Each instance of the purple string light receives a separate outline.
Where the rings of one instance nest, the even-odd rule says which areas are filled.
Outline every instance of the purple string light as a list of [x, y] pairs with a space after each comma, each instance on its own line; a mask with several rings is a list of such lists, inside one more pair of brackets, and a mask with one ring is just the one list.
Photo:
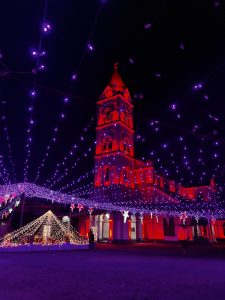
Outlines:
[[[52, 149], [54, 145], [57, 140], [56, 138], [56, 134], [59, 130], [59, 124], [54, 127], [52, 138], [51, 136], [50, 141], [47, 146], [46, 149], [43, 159], [42, 159], [40, 164], [37, 168], [37, 173], [34, 182], [38, 181], [40, 177], [41, 171], [44, 167], [46, 163], [47, 158], [49, 157], [50, 151]], [[79, 63], [76, 70], [77, 71], [72, 74], [71, 81], [72, 81], [71, 85], [67, 94], [69, 94], [72, 89], [74, 81], [76, 81], [78, 74], [86, 53], [86, 49], [84, 49], [84, 50]], [[93, 34], [99, 17], [102, 9], [105, 2], [102, 2], [96, 16], [92, 27], [89, 35], [88, 40], [89, 41], [91, 40]], [[88, 41], [87, 46], [89, 52], [93, 52], [95, 50], [94, 49], [93, 45]], [[60, 114], [61, 119], [64, 119], [66, 116], [64, 109]], [[69, 101], [68, 97], [64, 99], [64, 104], [67, 104]]]
[[[14, 182], [16, 182], [16, 178], [15, 163], [13, 160], [12, 152], [12, 148], [10, 140], [9, 132], [8, 127], [6, 113], [5, 108], [6, 102], [3, 100], [1, 100], [2, 111], [2, 115], [1, 120], [3, 124], [3, 135], [5, 138], [7, 144], [8, 152], [8, 158], [10, 166], [11, 174], [12, 177]], [[11, 183], [11, 180], [10, 181]]]
[[[40, 58], [46, 54], [42, 49], [42, 43], [44, 30], [46, 23], [46, 19], [48, 3], [48, 0], [45, 0], [44, 7], [43, 17], [42, 22], [42, 27], [40, 35], [38, 50], [34, 50], [33, 49], [32, 54], [36, 59], [36, 66], [34, 74], [34, 80], [33, 89], [31, 92], [31, 103], [28, 108], [29, 118], [28, 127], [26, 132], [27, 134], [27, 139], [25, 147], [26, 159], [25, 157], [24, 168], [24, 181], [28, 181], [28, 175], [29, 165], [31, 154], [31, 147], [33, 139], [32, 136], [32, 129], [35, 122], [34, 121], [33, 115], [36, 97], [37, 95], [37, 70], [40, 70]], [[41, 70], [43, 70], [43, 64], [41, 64]]]

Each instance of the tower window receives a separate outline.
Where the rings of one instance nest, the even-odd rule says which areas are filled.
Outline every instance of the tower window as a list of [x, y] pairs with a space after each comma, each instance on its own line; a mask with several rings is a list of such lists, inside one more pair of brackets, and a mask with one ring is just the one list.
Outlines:
[[107, 108], [105, 111], [105, 122], [109, 122], [112, 121], [112, 109], [111, 108]]
[[163, 220], [163, 223], [164, 235], [167, 236], [169, 235], [169, 229], [168, 226], [169, 228], [167, 220], [165, 217]]
[[125, 153], [129, 153], [129, 142], [128, 138], [124, 138], [123, 147], [124, 145], [123, 149], [124, 147], [124, 151]]
[[128, 125], [129, 125], [129, 112], [126, 110], [122, 110], [120, 114], [121, 118], [122, 121]]
[[124, 119], [126, 123], [128, 119], [128, 117], [127, 112], [124, 112]]
[[111, 111], [108, 110], [106, 113], [106, 120], [109, 121], [111, 120]]
[[105, 183], [109, 183], [110, 174], [110, 170], [108, 166], [105, 168], [105, 179], [104, 177], [105, 181], [104, 179]]
[[130, 170], [128, 166], [127, 167], [123, 167], [121, 170], [120, 179], [120, 183], [126, 185], [124, 186], [128, 186], [129, 184], [129, 178], [130, 180], [129, 176], [129, 172]]
[[128, 115], [128, 114], [125, 110], [124, 115], [124, 121], [126, 124], [130, 124], [129, 123], [128, 120], [129, 122]]
[[127, 182], [128, 180], [128, 170], [126, 168], [123, 170], [123, 174], [124, 182]]
[[102, 150], [103, 152], [107, 152], [112, 150], [112, 138], [108, 136], [103, 138], [102, 146]]

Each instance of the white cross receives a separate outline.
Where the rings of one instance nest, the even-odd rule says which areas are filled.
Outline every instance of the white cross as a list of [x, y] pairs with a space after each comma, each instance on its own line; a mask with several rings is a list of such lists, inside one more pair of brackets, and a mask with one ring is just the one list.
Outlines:
[[124, 223], [126, 223], [127, 219], [129, 216], [129, 211], [124, 211], [123, 213]]

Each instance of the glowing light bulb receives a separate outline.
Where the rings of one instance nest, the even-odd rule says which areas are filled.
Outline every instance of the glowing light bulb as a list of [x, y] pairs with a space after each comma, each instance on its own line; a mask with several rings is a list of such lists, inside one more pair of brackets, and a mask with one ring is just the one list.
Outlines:
[[176, 110], [176, 104], [174, 103], [175, 104], [171, 104], [171, 110]]
[[31, 92], [31, 96], [35, 97], [36, 95], [36, 91], [34, 90], [32, 91]]
[[77, 75], [76, 74], [72, 74], [72, 80], [76, 80], [77, 79]]
[[93, 44], [92, 46], [89, 42], [87, 45], [89, 51], [93, 51], [94, 49]]
[[50, 31], [51, 29], [51, 25], [48, 23], [44, 23], [42, 27], [44, 32], [46, 33]]

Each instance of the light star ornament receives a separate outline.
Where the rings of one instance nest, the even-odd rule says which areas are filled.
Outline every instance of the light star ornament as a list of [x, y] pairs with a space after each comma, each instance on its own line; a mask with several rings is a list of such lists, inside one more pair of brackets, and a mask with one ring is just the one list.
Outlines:
[[70, 210], [73, 212], [75, 208], [75, 206], [73, 202], [70, 207]]
[[92, 214], [93, 210], [93, 208], [91, 206], [88, 210], [90, 215]]
[[79, 211], [80, 213], [83, 208], [84, 208], [82, 204], [78, 203], [77, 207]]

